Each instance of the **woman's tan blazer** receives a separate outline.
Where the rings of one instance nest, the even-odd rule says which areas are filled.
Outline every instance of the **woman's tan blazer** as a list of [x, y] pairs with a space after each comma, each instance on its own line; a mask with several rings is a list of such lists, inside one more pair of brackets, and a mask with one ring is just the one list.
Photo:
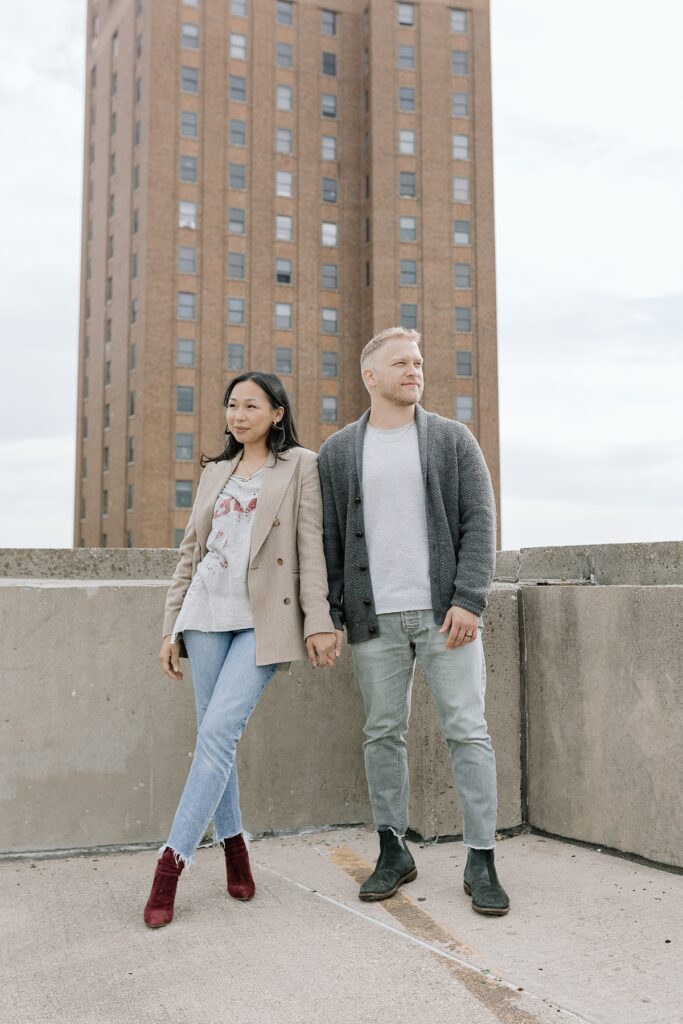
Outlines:
[[[261, 665], [294, 661], [306, 658], [305, 638], [316, 633], [334, 631], [329, 612], [327, 576], [322, 537], [322, 503], [316, 453], [298, 446], [283, 453], [277, 461], [270, 455], [258, 497], [254, 519], [248, 575], [248, 585], [256, 639], [256, 664]], [[180, 557], [166, 601], [162, 636], [170, 635], [197, 566], [206, 553], [216, 499], [239, 461], [239, 454], [234, 459], [208, 464], [201, 475], [193, 508], [179, 551]]]

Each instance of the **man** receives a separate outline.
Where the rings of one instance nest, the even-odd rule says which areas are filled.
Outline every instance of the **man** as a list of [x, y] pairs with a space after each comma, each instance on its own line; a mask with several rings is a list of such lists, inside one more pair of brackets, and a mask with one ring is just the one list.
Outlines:
[[385, 900], [418, 874], [404, 838], [408, 823], [408, 768], [405, 742], [415, 661], [419, 662], [430, 685], [445, 732], [463, 816], [463, 838], [468, 851], [463, 884], [475, 911], [500, 916], [509, 910], [509, 900], [496, 875], [494, 852], [497, 803], [495, 757], [484, 717], [485, 670], [480, 628], [495, 565], [495, 507], [489, 472], [477, 442], [465, 425], [425, 411], [419, 405], [424, 385], [419, 333], [396, 326], [380, 333], [366, 345], [361, 355], [361, 372], [372, 402], [370, 411], [326, 440], [319, 453], [324, 513], [324, 541], [332, 618], [339, 633], [346, 627], [357, 683], [366, 711], [364, 754], [369, 791], [381, 849], [375, 870], [360, 888], [360, 900]]

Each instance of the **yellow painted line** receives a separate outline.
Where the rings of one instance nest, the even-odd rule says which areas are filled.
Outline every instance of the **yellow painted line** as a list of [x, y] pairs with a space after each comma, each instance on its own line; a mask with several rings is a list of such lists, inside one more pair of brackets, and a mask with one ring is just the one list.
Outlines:
[[[393, 897], [376, 903], [404, 927], [409, 936], [423, 944], [478, 1001], [502, 1024], [538, 1024], [543, 1019], [521, 1006], [521, 993], [501, 977], [484, 971], [473, 964], [459, 962], [455, 957], [471, 957], [480, 962], [485, 962], [482, 957], [415, 903], [401, 889]], [[329, 853], [329, 859], [360, 885], [374, 868], [350, 847], [340, 847]], [[552, 1008], [568, 1015], [563, 1019], [579, 1020], [578, 1016], [557, 1006]]]

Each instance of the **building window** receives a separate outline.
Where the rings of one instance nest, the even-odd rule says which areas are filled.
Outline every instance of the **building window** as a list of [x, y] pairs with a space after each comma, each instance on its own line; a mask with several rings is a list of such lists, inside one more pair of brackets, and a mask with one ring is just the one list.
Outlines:
[[181, 45], [186, 48], [199, 49], [199, 26], [195, 24], [185, 23], [182, 24], [181, 37]]
[[185, 292], [177, 292], [177, 318], [183, 320], [194, 320], [196, 311], [196, 297], [195, 293]]
[[365, 244], [369, 243], [371, 238], [371, 225], [370, 218], [366, 216], [365, 223]]
[[399, 110], [411, 112], [416, 110], [415, 99], [415, 89], [412, 87], [399, 87]]
[[112, 112], [110, 122], [110, 129], [111, 135], [116, 134], [116, 125], [117, 121], [116, 116], [116, 112]]
[[245, 300], [237, 297], [229, 297], [227, 301], [227, 321], [229, 324], [238, 325], [244, 324], [245, 320]]
[[106, 343], [110, 343], [112, 340], [112, 321], [110, 317], [107, 317], [105, 325], [105, 339]]
[[323, 52], [322, 55], [321, 66], [322, 74], [328, 76], [335, 77], [337, 73], [337, 69], [336, 54], [328, 52]]
[[454, 159], [463, 160], [469, 160], [469, 139], [468, 135], [462, 134], [454, 134], [452, 138], [452, 155]]
[[292, 328], [292, 305], [288, 303], [275, 303], [275, 323], [276, 329], [284, 330], [288, 330]]
[[416, 217], [401, 216], [399, 220], [399, 240], [412, 242], [417, 240], [417, 236]]
[[182, 0], [183, 5], [195, 8], [198, 8], [200, 5], [200, 0]]
[[83, 416], [82, 421], [82, 438], [87, 440], [88, 434], [88, 421], [87, 416]]
[[137, 76], [135, 86], [135, 102], [138, 103], [141, 101], [141, 78]]
[[323, 177], [322, 182], [322, 188], [321, 197], [323, 202], [332, 203], [336, 203], [338, 196], [338, 184], [337, 179], [333, 178]]
[[321, 242], [322, 246], [333, 247], [337, 245], [337, 231], [338, 225], [334, 222], [327, 222], [323, 221], [321, 227]]
[[454, 287], [460, 289], [471, 289], [471, 268], [470, 264], [464, 264], [456, 263], [454, 266]]
[[199, 72], [197, 68], [183, 66], [181, 69], [181, 91], [188, 93], [198, 93], [199, 89]]
[[466, 177], [453, 177], [453, 201], [466, 203], [470, 201], [470, 180]]
[[139, 164], [135, 164], [133, 171], [133, 187], [136, 191], [139, 187], [140, 179], [140, 169]]
[[467, 75], [468, 71], [468, 55], [467, 51], [453, 50], [451, 53], [451, 69], [453, 74], [458, 75]]
[[409, 329], [417, 329], [417, 304], [400, 304], [400, 325]]
[[472, 352], [468, 351], [458, 351], [456, 354], [456, 376], [471, 377], [473, 372]]
[[[108, 490], [104, 489], [102, 493], [102, 514], [107, 515], [109, 510], [108, 505], [109, 505], [108, 498]], [[102, 545], [106, 547], [106, 542]]]
[[243, 279], [245, 275], [245, 256], [241, 253], [229, 252], [228, 254], [227, 277], [233, 279]]
[[286, 197], [292, 197], [293, 193], [293, 173], [286, 171], [276, 171], [276, 187], [275, 191], [277, 196]]
[[338, 269], [337, 265], [331, 264], [322, 264], [321, 271], [321, 286], [323, 290], [338, 290]]
[[473, 411], [473, 396], [457, 396], [456, 403], [456, 418], [461, 421], [466, 422], [470, 422], [474, 420]]
[[131, 279], [137, 278], [138, 272], [138, 255], [136, 251], [131, 254]]
[[133, 511], [134, 491], [134, 485], [130, 482], [127, 487], [127, 511]]
[[247, 17], [247, 0], [230, 0], [230, 13], [237, 16]]
[[107, 359], [105, 362], [105, 387], [111, 384], [112, 377], [111, 368], [111, 360]]
[[400, 260], [400, 285], [417, 285], [417, 261], [413, 260]]
[[276, 128], [276, 151], [280, 153], [291, 154], [293, 150], [293, 133], [291, 129], [283, 128]]
[[103, 472], [109, 472], [109, 447], [105, 446], [103, 450]]
[[129, 357], [129, 370], [131, 371], [135, 370], [136, 366], [136, 345], [134, 341], [130, 346]]
[[83, 455], [82, 460], [82, 464], [81, 471], [82, 479], [87, 479], [87, 459], [85, 455]]
[[399, 195], [402, 197], [416, 197], [416, 174], [413, 172], [399, 172]]
[[192, 367], [195, 363], [195, 341], [192, 339], [178, 338], [176, 342], [176, 364], [179, 366]]
[[453, 238], [454, 244], [463, 245], [470, 245], [470, 222], [467, 220], [454, 220], [453, 225]]
[[246, 35], [235, 33], [230, 33], [229, 50], [229, 56], [234, 59], [246, 60]]
[[184, 538], [185, 530], [182, 528], [174, 528], [174, 540], [173, 545], [175, 548], [179, 548]]
[[290, 26], [294, 24], [293, 3], [288, 0], [277, 0], [276, 7], [276, 19], [278, 24]]
[[455, 315], [454, 319], [455, 331], [467, 333], [472, 331], [471, 308], [467, 307], [455, 307]]
[[127, 462], [130, 464], [134, 463], [135, 457], [135, 436], [128, 436], [128, 443]]
[[276, 347], [275, 368], [277, 373], [292, 374], [292, 349], [287, 347]]
[[322, 333], [327, 334], [334, 334], [338, 333], [338, 312], [336, 308], [323, 307], [322, 311], [321, 326]]
[[337, 25], [337, 17], [336, 12], [325, 10], [321, 10], [321, 33], [325, 35], [332, 36], [336, 35]]
[[229, 220], [228, 227], [229, 233], [236, 234], [245, 234], [245, 210], [240, 208], [229, 208]]
[[192, 508], [192, 480], [175, 480], [175, 504], [177, 508]]
[[227, 370], [240, 370], [244, 369], [244, 345], [237, 343], [228, 343], [227, 348]]
[[462, 34], [467, 33], [467, 11], [460, 9], [450, 9], [450, 26], [452, 32]]
[[192, 461], [194, 457], [193, 452], [193, 433], [176, 433], [176, 446], [175, 457], [177, 461]]
[[336, 378], [338, 375], [338, 360], [337, 353], [332, 351], [323, 351], [321, 361], [321, 377]]
[[321, 399], [321, 420], [324, 422], [338, 422], [338, 399], [334, 396], [323, 396]]
[[366, 286], [370, 286], [371, 282], [371, 265], [370, 261], [366, 261], [365, 266], [365, 282]]
[[246, 188], [246, 168], [244, 164], [229, 163], [229, 185], [230, 189], [243, 190]]
[[282, 258], [277, 258], [275, 262], [275, 279], [277, 284], [292, 284], [292, 264], [291, 260]]
[[190, 201], [179, 201], [179, 215], [178, 224], [179, 228], [197, 229], [197, 203]]
[[400, 45], [398, 49], [398, 66], [400, 69], [411, 70], [415, 69], [415, 50], [413, 45]]
[[109, 276], [106, 282], [106, 301], [109, 302], [113, 299], [113, 277]]
[[229, 99], [236, 102], [246, 102], [246, 80], [243, 76], [229, 75]]
[[334, 94], [322, 94], [321, 101], [321, 112], [323, 117], [332, 118], [336, 118], [337, 114], [337, 96]]
[[138, 299], [134, 298], [131, 302], [131, 324], [135, 324], [138, 318], [139, 306]]
[[398, 24], [404, 26], [413, 26], [415, 22], [414, 17], [414, 5], [411, 3], [398, 3], [397, 8]]
[[334, 161], [337, 159], [337, 140], [335, 136], [322, 136], [321, 141], [321, 160]]
[[246, 124], [244, 121], [231, 119], [229, 122], [229, 144], [237, 146], [246, 146]]
[[179, 246], [178, 253], [178, 271], [181, 273], [188, 273], [192, 274], [196, 273], [196, 248], [187, 246]]
[[[117, 72], [113, 72], [111, 76], [111, 96], [115, 96], [117, 92], [118, 78]], [[93, 109], [93, 121], [94, 119], [94, 107]]]
[[399, 153], [405, 155], [415, 155], [416, 150], [415, 139], [416, 132], [412, 130], [399, 130]]
[[293, 46], [288, 43], [278, 42], [276, 48], [276, 63], [279, 67], [290, 68], [293, 66]]
[[282, 215], [276, 215], [276, 239], [282, 241], [292, 241], [292, 219], [290, 216]]
[[276, 91], [276, 109], [284, 111], [289, 111], [293, 110], [293, 90], [290, 86], [282, 85], [278, 85]]
[[180, 155], [180, 180], [187, 182], [197, 182], [197, 158], [193, 156], [186, 156]]
[[116, 172], [116, 155], [113, 151], [110, 156], [110, 176], [114, 176]]
[[178, 385], [176, 388], [176, 413], [194, 413], [194, 387], [190, 386], [184, 386]]
[[136, 394], [135, 390], [129, 390], [129, 406], [128, 413], [130, 417], [134, 416], [136, 412]]
[[134, 127], [134, 145], [136, 146], [140, 144], [141, 138], [141, 125], [140, 121], [136, 121]]
[[181, 111], [180, 120], [180, 133], [182, 137], [196, 138], [198, 134], [198, 116], [196, 113], [189, 111]]
[[465, 117], [469, 116], [469, 98], [468, 93], [456, 91], [452, 95], [452, 116], [457, 117]]
[[[105, 403], [104, 412], [104, 425], [105, 429], [109, 429], [111, 425], [111, 408], [110, 403]], [[134, 396], [132, 401], [132, 405], [134, 409]], [[130, 397], [129, 400], [130, 403]]]

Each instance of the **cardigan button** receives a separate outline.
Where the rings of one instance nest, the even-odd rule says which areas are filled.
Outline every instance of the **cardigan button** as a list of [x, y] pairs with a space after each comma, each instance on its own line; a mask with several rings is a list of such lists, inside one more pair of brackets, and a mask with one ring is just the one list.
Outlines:
[[368, 565], [366, 564], [362, 564], [358, 566], [361, 571], [364, 571], [368, 569]]
[[364, 532], [362, 531], [356, 531], [356, 534], [355, 534], [357, 538], [361, 538], [364, 536]]
[[364, 598], [363, 600], [363, 604], [367, 606], [371, 605], [373, 603], [372, 602], [370, 598]]
[[362, 499], [360, 499], [362, 498], [358, 496], [356, 497], [355, 497], [354, 501], [356, 504], [360, 504]]
[[289, 605], [291, 603], [291, 599], [288, 597], [284, 599], [284, 603], [285, 605]]
[[375, 627], [369, 627], [368, 631], [370, 635], [373, 635], [377, 633], [377, 628]]

